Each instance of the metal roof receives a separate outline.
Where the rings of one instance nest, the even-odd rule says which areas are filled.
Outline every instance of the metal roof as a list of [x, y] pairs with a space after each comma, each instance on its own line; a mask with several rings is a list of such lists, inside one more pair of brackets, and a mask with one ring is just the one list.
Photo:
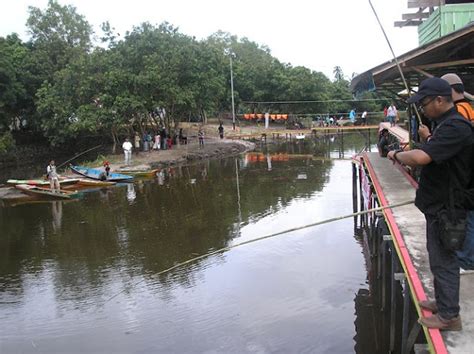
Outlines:
[[[450, 34], [412, 50], [397, 57], [409, 87], [417, 87], [420, 82], [428, 76], [441, 76], [446, 73], [451, 72], [457, 73], [462, 78], [467, 92], [474, 92], [474, 21], [470, 24]], [[355, 95], [368, 91], [376, 91], [381, 94], [394, 96], [405, 89], [398, 69], [395, 60], [390, 60], [371, 69], [353, 78], [351, 82], [351, 90]]]

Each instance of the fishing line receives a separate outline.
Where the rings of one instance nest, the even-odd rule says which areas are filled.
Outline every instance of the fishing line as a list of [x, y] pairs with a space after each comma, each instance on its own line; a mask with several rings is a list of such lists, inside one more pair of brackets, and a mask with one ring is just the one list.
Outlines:
[[55, 168], [59, 168], [58, 169], [64, 165], [69, 162], [86, 153], [96, 149], [102, 146], [102, 144], [100, 144], [81, 153], [68, 160], [64, 162]]
[[[379, 25], [382, 31], [388, 45], [390, 49], [397, 67], [402, 79], [404, 85], [407, 91], [408, 97], [412, 96], [411, 95], [411, 92], [409, 88], [402, 70], [400, 65], [396, 56], [386, 33], [375, 9], [371, 1], [372, 0], [368, 0], [369, 3], [371, 7]], [[420, 126], [422, 123], [421, 118], [417, 109], [416, 105], [413, 104], [414, 109]]]
[[[167, 273], [182, 266], [207, 257], [242, 246], [278, 236], [284, 234], [312, 227], [337, 221], [344, 219], [362, 215], [391, 208], [394, 208], [414, 203], [414, 199], [386, 206], [378, 207], [358, 212], [346, 215], [336, 217], [305, 225], [285, 230], [275, 233], [263, 236], [250, 240], [244, 241], [228, 246], [221, 248], [176, 264], [155, 274], [157, 276]], [[130, 289], [137, 286], [147, 279], [142, 279], [129, 287], [120, 291], [107, 299], [102, 305], [104, 305], [116, 297]]]

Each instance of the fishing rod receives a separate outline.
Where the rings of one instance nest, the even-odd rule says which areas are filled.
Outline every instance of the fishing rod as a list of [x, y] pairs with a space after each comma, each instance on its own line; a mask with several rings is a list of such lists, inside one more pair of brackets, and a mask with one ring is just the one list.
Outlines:
[[[337, 221], [366, 214], [407, 205], [414, 203], [414, 200], [409, 200], [395, 204], [378, 207], [358, 212], [346, 215], [335, 217], [317, 222], [285, 230], [275, 233], [263, 236], [250, 240], [244, 241], [228, 246], [200, 255], [174, 265], [155, 274], [157, 276], [167, 273], [182, 266], [207, 257], [242, 246], [257, 242], [292, 232], [312, 227]], [[128, 290], [124, 289], [108, 298], [102, 305], [104, 305], [121, 294]], [[132, 288], [137, 286], [147, 279], [142, 279], [131, 286]]]
[[102, 146], [102, 144], [100, 144], [81, 153], [68, 160], [64, 162], [55, 168], [59, 168], [58, 169], [63, 166], [67, 163], [86, 153], [96, 149]]
[[[411, 96], [411, 92], [409, 88], [402, 70], [394, 51], [387, 35], [375, 9], [373, 5], [371, 0], [368, 0], [369, 3], [371, 7], [379, 25], [382, 31], [388, 45], [391, 51], [393, 57], [396, 64], [406, 90], [409, 97]], [[423, 125], [422, 120], [421, 122], [421, 117], [416, 106], [417, 105], [413, 105], [419, 125]]]

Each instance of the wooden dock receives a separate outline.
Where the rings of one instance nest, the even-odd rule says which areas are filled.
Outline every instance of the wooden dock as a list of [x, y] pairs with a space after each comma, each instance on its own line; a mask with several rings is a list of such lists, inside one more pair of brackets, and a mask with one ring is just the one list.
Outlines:
[[370, 125], [366, 126], [342, 126], [314, 127], [310, 129], [269, 129], [267, 130], [261, 129], [257, 131], [245, 132], [230, 131], [224, 136], [228, 139], [260, 139], [265, 136], [267, 137], [293, 139], [298, 135], [302, 134], [306, 136], [317, 135], [318, 133], [329, 134], [335, 134], [343, 132], [360, 131], [367, 131], [379, 129], [379, 125]]
[[[393, 250], [392, 254], [397, 256], [400, 267], [392, 267], [392, 282], [399, 281], [404, 289], [403, 324], [401, 333], [396, 333], [394, 324], [390, 331], [391, 339], [391, 344], [396, 337], [401, 338], [402, 346], [402, 352], [418, 351], [423, 345], [415, 343], [416, 331], [420, 332], [421, 326], [417, 324], [415, 317], [430, 315], [432, 313], [420, 309], [417, 302], [427, 298], [434, 299], [432, 277], [430, 272], [426, 245], [425, 216], [412, 204], [401, 207], [384, 210], [383, 216], [388, 226], [390, 235], [384, 235], [381, 243], [388, 243], [388, 248]], [[395, 165], [386, 158], [382, 158], [376, 153], [367, 153], [362, 155], [358, 166], [361, 194], [367, 206], [390, 205], [409, 200], [414, 200], [417, 184], [399, 165]], [[474, 340], [472, 336], [474, 327], [474, 274], [461, 275], [461, 286], [460, 301], [463, 330], [459, 332], [442, 332], [438, 330], [422, 327], [429, 351], [433, 353], [474, 353]], [[398, 311], [398, 317], [401, 311], [396, 309], [393, 298], [394, 290], [391, 290], [392, 298], [386, 293], [384, 301], [391, 302], [394, 317]], [[408, 310], [409, 306], [416, 308], [416, 313], [410, 316]]]

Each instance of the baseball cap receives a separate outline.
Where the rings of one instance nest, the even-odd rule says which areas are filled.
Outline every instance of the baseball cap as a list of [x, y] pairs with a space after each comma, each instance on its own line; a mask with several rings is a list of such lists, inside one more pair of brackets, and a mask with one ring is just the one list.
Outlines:
[[449, 85], [462, 84], [464, 84], [463, 83], [459, 76], [453, 73], [450, 73], [443, 75], [441, 78], [449, 83]]
[[422, 81], [419, 87], [418, 92], [407, 100], [408, 103], [416, 103], [420, 101], [424, 98], [430, 96], [451, 96], [452, 90], [451, 92], [451, 87], [448, 82], [440, 78], [433, 77]]

